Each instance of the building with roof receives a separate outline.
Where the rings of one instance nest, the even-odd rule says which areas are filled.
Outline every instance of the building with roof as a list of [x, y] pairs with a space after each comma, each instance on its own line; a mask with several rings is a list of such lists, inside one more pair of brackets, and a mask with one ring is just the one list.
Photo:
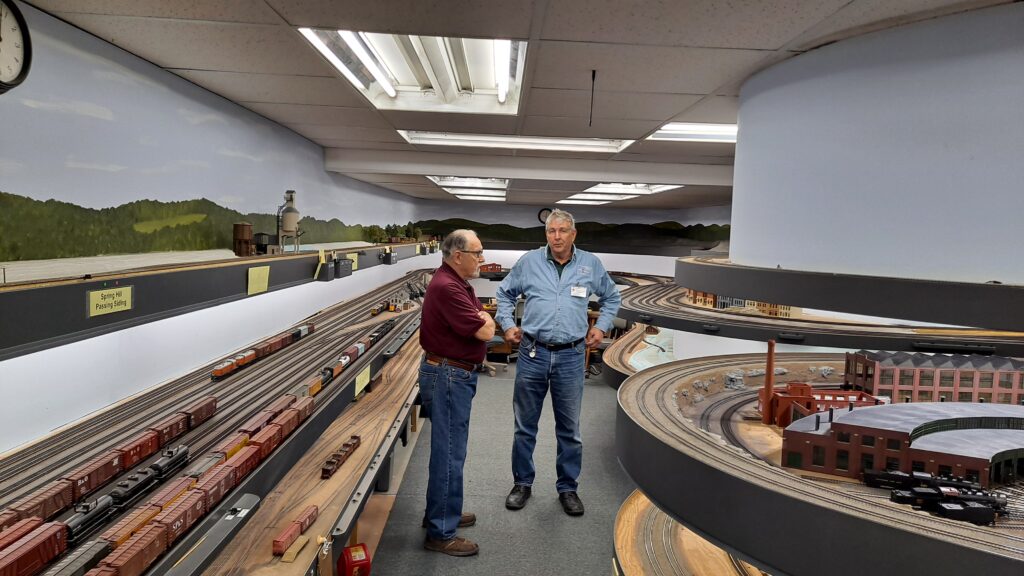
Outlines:
[[800, 382], [788, 382], [784, 389], [774, 389], [770, 392], [769, 405], [765, 405], [766, 388], [762, 388], [759, 392], [758, 410], [763, 413], [767, 407], [771, 424], [784, 428], [794, 421], [816, 413], [830, 410], [845, 410], [851, 405], [857, 407], [874, 405], [880, 403], [878, 399], [862, 391], [831, 389], [814, 389], [811, 384]]
[[895, 403], [940, 401], [955, 402], [984, 402], [1004, 404], [1024, 404], [1024, 386], [1022, 382], [1023, 361], [1010, 358], [976, 355], [950, 355], [860, 350], [846, 355], [844, 383], [856, 390], [862, 390], [875, 396], [890, 396]]
[[878, 405], [818, 414], [795, 421], [784, 430], [782, 464], [788, 467], [859, 479], [865, 469], [881, 469], [926, 472], [972, 478], [986, 486], [1011, 482], [1024, 476], [1024, 406], [976, 403], [930, 402]]

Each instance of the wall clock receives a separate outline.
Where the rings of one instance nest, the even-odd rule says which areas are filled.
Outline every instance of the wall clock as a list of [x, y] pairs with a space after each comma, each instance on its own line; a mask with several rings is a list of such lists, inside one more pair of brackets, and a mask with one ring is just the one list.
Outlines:
[[537, 216], [540, 222], [546, 225], [546, 221], [547, 217], [552, 213], [552, 209], [548, 208], [544, 208], [539, 211]]
[[0, 95], [20, 85], [27, 76], [30, 68], [32, 57], [31, 43], [27, 24], [21, 12], [12, 0], [0, 0]]

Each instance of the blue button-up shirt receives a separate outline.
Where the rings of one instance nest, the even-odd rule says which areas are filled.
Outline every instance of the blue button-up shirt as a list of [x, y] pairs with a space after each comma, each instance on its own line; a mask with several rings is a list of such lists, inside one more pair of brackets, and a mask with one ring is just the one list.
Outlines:
[[[617, 289], [600, 260], [593, 254], [574, 247], [571, 259], [564, 268], [560, 277], [554, 262], [548, 259], [548, 246], [527, 252], [522, 256], [502, 282], [497, 292], [498, 307], [496, 319], [504, 332], [515, 326], [515, 302], [521, 294], [526, 299], [522, 328], [525, 333], [545, 343], [556, 344], [572, 342], [586, 336], [589, 327], [587, 309], [591, 295], [596, 295], [602, 309], [594, 326], [607, 333], [619, 308], [621, 299]], [[573, 287], [587, 291], [584, 296], [572, 296]]]

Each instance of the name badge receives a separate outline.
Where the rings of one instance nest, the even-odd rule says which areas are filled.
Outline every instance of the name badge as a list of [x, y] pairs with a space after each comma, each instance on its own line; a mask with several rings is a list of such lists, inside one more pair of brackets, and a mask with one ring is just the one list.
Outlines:
[[587, 297], [587, 291], [586, 287], [582, 286], [571, 286], [571, 296], [574, 297], [584, 298]]

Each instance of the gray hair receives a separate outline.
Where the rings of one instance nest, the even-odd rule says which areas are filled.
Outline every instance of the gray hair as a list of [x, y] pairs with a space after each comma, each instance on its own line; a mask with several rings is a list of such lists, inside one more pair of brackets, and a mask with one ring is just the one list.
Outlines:
[[545, 228], [549, 227], [554, 220], [562, 220], [570, 224], [571, 230], [575, 230], [575, 221], [573, 216], [569, 212], [556, 208], [548, 215], [545, 221]]
[[449, 260], [455, 251], [464, 251], [469, 245], [470, 235], [477, 236], [476, 231], [465, 229], [457, 229], [448, 234], [442, 242], [441, 249], [444, 260]]

